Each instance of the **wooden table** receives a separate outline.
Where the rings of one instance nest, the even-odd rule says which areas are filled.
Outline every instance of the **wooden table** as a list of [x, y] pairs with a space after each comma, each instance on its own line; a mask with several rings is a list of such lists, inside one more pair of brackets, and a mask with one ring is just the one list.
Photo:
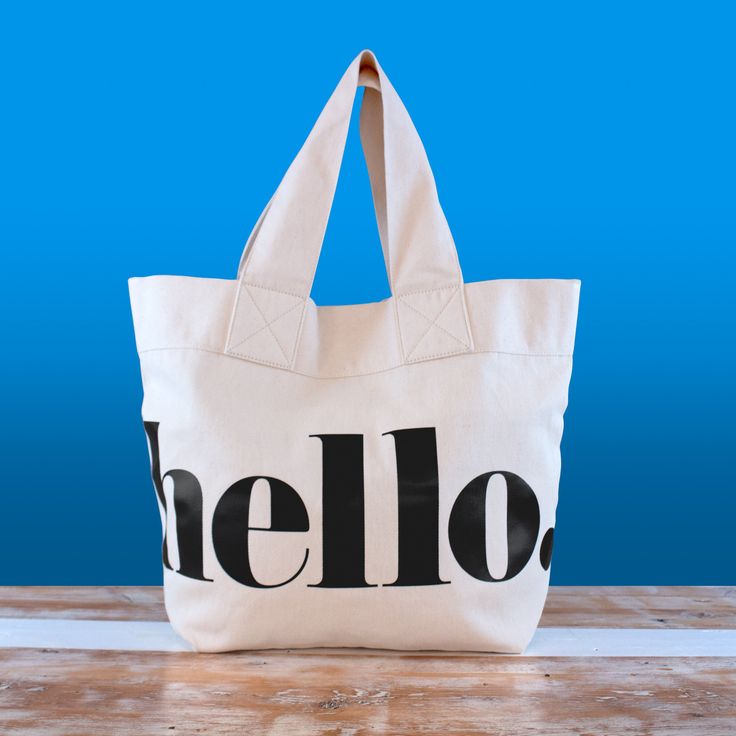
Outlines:
[[[736, 588], [684, 587], [552, 588], [544, 614], [536, 656], [415, 654], [378, 652], [304, 651], [256, 652], [211, 655], [177, 651], [130, 651], [165, 647], [167, 624], [163, 607], [161, 589], [149, 587], [0, 587], [0, 735], [162, 734], [303, 734], [494, 734], [663, 735], [734, 736], [736, 732]], [[111, 636], [101, 647], [129, 646], [127, 650], [94, 648], [87, 632]], [[544, 647], [556, 647], [555, 637], [571, 643], [571, 651], [545, 656]], [[620, 647], [625, 656], [611, 656], [611, 647]]]

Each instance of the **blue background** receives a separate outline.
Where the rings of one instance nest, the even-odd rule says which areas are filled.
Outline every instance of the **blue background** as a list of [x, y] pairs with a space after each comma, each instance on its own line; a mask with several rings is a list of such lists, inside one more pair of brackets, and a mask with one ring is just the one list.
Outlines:
[[[735, 446], [736, 121], [733, 3], [456, 3], [410, 3], [19, 3], [0, 11], [0, 60], [3, 70], [0, 142], [3, 358], [1, 565], [0, 584], [152, 584], [160, 581], [160, 526], [140, 416], [141, 388], [127, 293], [128, 276], [167, 273], [232, 278], [246, 237], [347, 64], [364, 46], [374, 48], [410, 111], [427, 147], [467, 281], [524, 277], [582, 278], [583, 286], [575, 362], [566, 427], [553, 578], [557, 584], [734, 584]], [[313, 296], [321, 304], [373, 301], [388, 295], [364, 165], [353, 130]]]

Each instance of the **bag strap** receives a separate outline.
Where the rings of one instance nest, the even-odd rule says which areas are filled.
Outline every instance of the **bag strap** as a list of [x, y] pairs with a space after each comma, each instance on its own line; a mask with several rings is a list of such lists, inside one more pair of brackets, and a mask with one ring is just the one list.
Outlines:
[[371, 52], [365, 50], [353, 61], [329, 99], [307, 139], [257, 223], [242, 263], [225, 352], [230, 355], [287, 369], [294, 367], [305, 312], [338, 179], [356, 88], [369, 79], [361, 112], [361, 136], [369, 167], [371, 185], [405, 363], [472, 351], [461, 270], [450, 231], [439, 203], [432, 173], [420, 139], [402, 103]]
[[[389, 257], [387, 247], [387, 236], [384, 151], [383, 146], [382, 117], [383, 113], [380, 92], [380, 83], [375, 69], [365, 66], [361, 66], [358, 85], [366, 87], [360, 109], [360, 132], [361, 142], [370, 180], [376, 217], [386, 268], [389, 269]], [[237, 276], [241, 276], [252, 251], [253, 243], [271, 203], [272, 199], [265, 206], [247, 239], [238, 267]]]

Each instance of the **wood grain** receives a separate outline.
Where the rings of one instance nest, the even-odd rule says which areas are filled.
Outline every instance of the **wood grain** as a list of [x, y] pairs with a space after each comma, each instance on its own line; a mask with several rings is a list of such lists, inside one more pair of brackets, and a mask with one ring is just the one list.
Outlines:
[[[736, 587], [675, 587], [659, 586], [637, 587], [578, 587], [552, 586], [550, 591], [540, 625], [633, 628], [736, 628]], [[0, 617], [66, 618], [108, 620], [140, 620], [167, 621], [161, 587], [132, 586], [126, 587], [21, 587], [0, 587]]]
[[[736, 658], [654, 658], [594, 657], [526, 658], [369, 652], [349, 654], [324, 651], [206, 654], [36, 649], [0, 649], [0, 735], [5, 736], [69, 736], [137, 734], [310, 735], [416, 734], [524, 736], [646, 736], [734, 736], [736, 732]], [[736, 628], [736, 588], [625, 587], [621, 588], [552, 588], [542, 625], [644, 628]], [[160, 588], [23, 588], [0, 588], [0, 616], [121, 620], [161, 620], [165, 618]]]
[[137, 620], [166, 621], [167, 617], [164, 607], [162, 587], [156, 586], [76, 586], [72, 587], [54, 586], [9, 586], [0, 588], [0, 617], [11, 618], [29, 617], [110, 620]]
[[510, 734], [555, 736], [565, 734], [633, 734], [733, 736], [736, 719], [736, 660], [664, 659], [571, 659], [521, 660], [510, 657], [478, 658], [407, 655], [388, 657], [367, 654], [349, 656], [291, 653], [207, 655], [77, 652], [69, 651], [8, 650], [0, 653], [0, 726], [4, 735], [77, 736], [84, 734], [270, 734], [307, 736], [313, 734]]
[[731, 629], [736, 628], [736, 587], [663, 586], [573, 587], [554, 586], [550, 588], [540, 626], [565, 626], [639, 628], [688, 628]]

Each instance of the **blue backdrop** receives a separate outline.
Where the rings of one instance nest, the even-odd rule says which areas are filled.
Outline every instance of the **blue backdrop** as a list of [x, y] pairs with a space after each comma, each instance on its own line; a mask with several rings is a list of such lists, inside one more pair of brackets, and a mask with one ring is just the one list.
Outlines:
[[[583, 285], [575, 364], [566, 423], [553, 581], [559, 584], [735, 583], [736, 447], [735, 330], [736, 200], [733, 3], [333, 3], [26, 3], [0, 11], [0, 56], [3, 72], [0, 140], [3, 360], [2, 512], [0, 516], [0, 584], [155, 583], [160, 581], [160, 526], [140, 416], [141, 389], [125, 280], [130, 276], [163, 273], [232, 278], [246, 236], [347, 64], [362, 47], [373, 47], [409, 109], [427, 147], [467, 281], [524, 277], [582, 278]], [[361, 152], [353, 130], [314, 291], [318, 305], [378, 300], [388, 293]]]

